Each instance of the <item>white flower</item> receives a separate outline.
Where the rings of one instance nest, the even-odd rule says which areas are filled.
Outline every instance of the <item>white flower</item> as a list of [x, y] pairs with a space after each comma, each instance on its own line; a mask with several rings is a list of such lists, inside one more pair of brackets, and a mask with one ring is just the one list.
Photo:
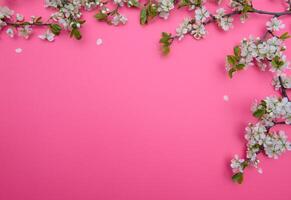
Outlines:
[[197, 8], [195, 11], [195, 18], [197, 22], [205, 22], [210, 15], [207, 9], [203, 6], [201, 8]]
[[243, 162], [244, 164], [245, 160], [243, 159], [239, 158], [238, 154], [237, 156], [236, 154], [232, 160], [231, 159], [231, 163], [230, 165], [232, 169], [232, 170], [234, 173], [241, 172], [241, 174], [244, 170]]
[[15, 51], [17, 54], [22, 53], [23, 49], [21, 48], [16, 48]]
[[96, 40], [96, 44], [99, 46], [102, 45], [103, 41], [101, 38], [99, 38]]
[[11, 38], [15, 37], [14, 36], [14, 32], [13, 29], [9, 28], [6, 30], [7, 35]]
[[176, 35], [177, 35], [179, 40], [181, 40], [184, 36], [185, 35], [191, 30], [192, 26], [193, 25], [189, 24], [190, 20], [191, 19], [188, 18], [184, 19], [184, 20], [176, 30]]
[[8, 7], [1, 7], [0, 5], [0, 19], [7, 18], [11, 18], [11, 17], [14, 13], [14, 11], [9, 9]]
[[44, 34], [40, 35], [39, 36], [40, 39], [49, 41], [50, 42], [54, 41], [55, 37], [55, 35], [49, 30], [47, 30]]
[[192, 34], [195, 39], [199, 39], [203, 38], [206, 34], [207, 33], [205, 27], [202, 23], [197, 23], [199, 24], [194, 24], [192, 25], [191, 36]]
[[245, 139], [248, 141], [248, 146], [261, 145], [262, 145], [266, 136], [266, 134], [267, 130], [265, 126], [264, 126], [260, 123], [258, 123], [254, 125], [253, 124], [249, 124], [249, 125], [246, 129]]
[[285, 26], [282, 22], [281, 20], [280, 20], [276, 17], [273, 18], [269, 21], [266, 23], [267, 29], [268, 30], [274, 32], [272, 31], [277, 31], [281, 29], [285, 28]]
[[256, 43], [257, 41], [251, 36], [250, 35], [249, 40], [245, 39], [243, 39], [240, 46], [241, 52], [241, 58], [240, 63], [247, 65], [252, 64], [253, 59], [258, 55], [257, 51], [257, 47]]
[[229, 96], [228, 95], [224, 95], [223, 98], [224, 101], [229, 101]]
[[220, 18], [224, 17], [225, 13], [225, 9], [224, 8], [220, 8], [216, 10], [216, 15], [213, 16], [217, 19], [222, 19]]
[[120, 14], [117, 14], [112, 18], [111, 23], [116, 26], [120, 24], [120, 23], [125, 24], [126, 24], [127, 20], [128, 19], [124, 16]]
[[169, 13], [173, 8], [174, 10], [174, 1], [172, 0], [159, 0], [158, 2], [158, 6], [157, 11], [159, 12], [159, 16], [165, 19], [167, 19], [169, 15]]
[[26, 25], [24, 26], [19, 28], [18, 31], [18, 35], [25, 38], [26, 39], [28, 39], [32, 32], [32, 29], [30, 25]]
[[287, 137], [284, 131], [278, 131], [280, 132], [276, 133], [275, 132], [267, 136], [265, 141], [264, 142], [264, 150], [267, 156], [270, 158], [278, 159], [279, 156], [287, 150], [291, 150], [290, 142], [287, 141]]
[[24, 20], [24, 16], [18, 13], [16, 15], [16, 20], [19, 21], [23, 21]]
[[229, 17], [223, 17], [225, 18], [221, 18], [220, 22], [219, 20], [219, 25], [224, 31], [228, 31], [229, 29], [233, 27], [232, 22], [233, 22], [233, 18]]

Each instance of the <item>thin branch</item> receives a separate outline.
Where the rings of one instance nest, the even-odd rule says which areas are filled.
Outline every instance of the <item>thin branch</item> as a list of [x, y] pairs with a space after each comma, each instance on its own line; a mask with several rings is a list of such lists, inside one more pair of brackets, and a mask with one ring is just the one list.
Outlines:
[[273, 12], [261, 10], [253, 8], [251, 9], [253, 10], [247, 11], [251, 13], [256, 13], [261, 14], [270, 15], [278, 17], [285, 15], [291, 15], [291, 11], [277, 12]]
[[52, 24], [50, 23], [42, 23], [26, 22], [18, 22], [20, 23], [16, 22], [6, 22], [7, 25], [15, 27], [28, 26], [26, 25], [33, 26], [49, 26]]

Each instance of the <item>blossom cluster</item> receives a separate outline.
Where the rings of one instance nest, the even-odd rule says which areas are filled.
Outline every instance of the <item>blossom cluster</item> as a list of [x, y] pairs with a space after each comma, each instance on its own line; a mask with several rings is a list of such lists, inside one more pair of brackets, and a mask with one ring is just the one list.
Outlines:
[[[206, 25], [211, 23], [215, 23], [224, 31], [229, 31], [233, 26], [233, 22], [234, 20], [232, 16], [235, 15], [240, 14], [241, 21], [243, 22], [247, 19], [248, 15], [247, 14], [252, 11], [251, 1], [247, 0], [230, 0], [229, 4], [232, 12], [227, 13], [224, 8], [218, 8], [214, 14], [213, 14], [206, 8], [205, 3], [206, 5], [206, 0], [180, 0], [179, 4], [179, 8], [183, 7], [187, 7], [189, 10], [194, 12], [193, 18], [185, 18], [183, 22], [176, 28], [176, 33], [173, 37], [181, 40], [186, 35], [190, 35], [194, 38], [199, 40], [205, 37], [207, 33]], [[171, 44], [167, 45], [162, 43], [162, 47], [169, 48]], [[163, 52], [168, 52], [170, 51], [165, 51], [163, 48]], [[218, 4], [222, 1], [218, 1], [217, 0]]]
[[227, 61], [226, 68], [230, 76], [232, 77], [234, 73], [245, 68], [256, 64], [260, 69], [265, 71], [267, 67], [270, 71], [274, 72], [278, 75], [282, 75], [289, 66], [289, 62], [286, 60], [286, 56], [283, 52], [287, 49], [283, 42], [290, 37], [289, 33], [285, 33], [278, 37], [273, 34], [273, 32], [285, 26], [281, 21], [276, 18], [272, 18], [271, 21], [267, 22], [267, 34], [271, 33], [272, 37], [265, 40], [259, 37], [255, 38], [251, 36], [247, 39], [248, 38], [244, 38], [239, 45], [234, 48], [234, 55], [227, 55]]
[[[291, 150], [291, 144], [287, 139], [287, 135], [283, 130], [273, 131], [271, 129], [278, 124], [291, 125], [291, 103], [286, 91], [291, 88], [291, 77], [285, 73], [286, 69], [289, 69], [289, 63], [286, 59], [284, 52], [287, 49], [283, 42], [291, 36], [287, 32], [277, 37], [274, 32], [279, 30], [285, 27], [281, 20], [275, 17], [270, 20], [266, 24], [267, 33], [261, 38], [255, 38], [251, 36], [247, 40], [246, 38], [241, 41], [240, 45], [234, 47], [233, 51], [233, 55], [227, 55], [226, 68], [230, 77], [232, 77], [234, 73], [249, 66], [257, 66], [263, 71], [267, 69], [275, 74], [274, 76], [272, 84], [276, 90], [281, 92], [282, 97], [273, 96], [267, 97], [263, 100], [255, 103], [251, 109], [254, 117], [258, 118], [259, 121], [255, 124], [249, 124], [246, 129], [245, 139], [247, 140], [246, 149], [246, 158], [239, 158], [237, 154], [233, 158], [230, 165], [234, 173], [232, 178], [236, 183], [243, 183], [243, 174], [246, 167], [251, 166], [257, 168], [259, 173], [262, 173], [262, 169], [258, 166], [260, 162], [257, 155], [260, 153], [264, 153], [268, 158], [278, 159], [281, 154]], [[266, 37], [270, 34], [270, 38]]]
[[230, 165], [234, 173], [235, 181], [243, 181], [237, 178], [242, 178], [244, 171], [246, 167], [251, 166], [257, 168], [258, 172], [262, 174], [262, 169], [258, 166], [260, 162], [257, 156], [260, 152], [265, 153], [269, 158], [278, 159], [281, 154], [287, 151], [291, 151], [291, 144], [288, 140], [286, 133], [282, 130], [276, 132], [274, 131], [268, 131], [267, 127], [259, 122], [256, 124], [249, 124], [246, 130], [245, 138], [247, 141], [247, 146], [246, 159], [240, 158], [236, 154], [231, 161]]

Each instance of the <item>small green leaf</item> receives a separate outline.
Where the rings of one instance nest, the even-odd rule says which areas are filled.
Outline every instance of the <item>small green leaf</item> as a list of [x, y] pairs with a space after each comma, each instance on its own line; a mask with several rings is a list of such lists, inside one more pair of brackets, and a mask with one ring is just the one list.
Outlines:
[[234, 55], [238, 57], [240, 57], [240, 55], [241, 51], [239, 46], [235, 46], [234, 49]]
[[73, 28], [71, 31], [71, 32], [70, 36], [73, 37], [74, 37], [78, 40], [80, 40], [82, 37], [80, 32], [77, 28]]
[[154, 4], [149, 4], [147, 9], [148, 17], [151, 19], [158, 15], [157, 6]]
[[278, 69], [279, 69], [284, 65], [284, 61], [282, 61], [282, 60], [279, 56], [275, 56], [271, 62], [272, 66]]
[[56, 35], [59, 35], [62, 29], [62, 27], [60, 25], [56, 24], [50, 24], [49, 27], [52, 33]]
[[261, 118], [265, 113], [265, 109], [263, 108], [259, 108], [261, 109], [257, 109], [257, 110], [253, 112], [253, 116], [257, 118]]
[[145, 8], [143, 8], [140, 13], [140, 24], [144, 25], [147, 24], [147, 17], [148, 19], [147, 14], [147, 9]]
[[288, 32], [286, 32], [282, 34], [279, 38], [279, 39], [284, 40], [291, 38], [291, 34], [290, 36]]
[[235, 56], [231, 55], [227, 55], [227, 60], [230, 65], [234, 66], [236, 64], [236, 60]]
[[242, 63], [238, 64], [237, 63], [236, 68], [238, 70], [242, 70], [245, 66], [245, 64], [240, 64]]
[[95, 15], [95, 18], [100, 21], [106, 21], [108, 16], [106, 13], [102, 13], [101, 11]]
[[178, 5], [178, 8], [184, 7], [190, 5], [190, 1], [188, 0], [181, 0]]
[[232, 180], [237, 183], [240, 184], [243, 182], [243, 173], [239, 172], [237, 173], [232, 176]]
[[229, 68], [228, 74], [230, 78], [232, 78], [234, 73], [237, 71], [236, 68], [231, 68], [230, 70]]
[[168, 45], [163, 45], [162, 47], [162, 51], [164, 55], [168, 55], [170, 51], [170, 46]]

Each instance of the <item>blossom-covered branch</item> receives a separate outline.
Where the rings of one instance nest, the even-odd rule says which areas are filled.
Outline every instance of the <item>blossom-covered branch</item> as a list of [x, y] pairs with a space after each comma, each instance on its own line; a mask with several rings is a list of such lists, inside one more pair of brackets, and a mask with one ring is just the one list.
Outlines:
[[252, 166], [258, 169], [258, 173], [262, 173], [262, 169], [259, 166], [260, 161], [257, 156], [262, 152], [270, 158], [278, 159], [280, 155], [286, 151], [291, 150], [291, 143], [287, 140], [287, 136], [283, 130], [277, 131], [272, 131], [273, 127], [279, 124], [291, 125], [291, 103], [287, 93], [287, 90], [291, 89], [291, 77], [285, 74], [286, 70], [289, 69], [289, 64], [284, 53], [286, 46], [284, 45], [284, 41], [291, 37], [287, 32], [277, 37], [274, 32], [284, 27], [283, 23], [275, 17], [266, 23], [267, 30], [263, 37], [254, 38], [250, 35], [249, 39], [244, 38], [239, 45], [234, 47], [232, 55], [228, 55], [226, 59], [226, 68], [230, 77], [233, 77], [234, 73], [247, 68], [250, 66], [257, 66], [260, 70], [264, 71], [268, 70], [274, 73], [273, 85], [276, 90], [280, 91], [281, 96], [275, 96], [267, 97], [258, 103], [256, 102], [252, 108], [253, 116], [260, 120], [255, 124], [250, 123], [247, 127], [245, 138], [247, 142], [246, 154], [245, 158], [240, 158], [237, 154], [231, 161], [231, 167], [234, 173], [232, 177], [233, 181], [238, 183], [242, 183], [244, 178], [243, 173], [246, 168]]
[[[230, 30], [233, 26], [233, 16], [237, 15], [240, 16], [241, 21], [244, 22], [248, 18], [250, 13], [260, 14], [265, 15], [269, 15], [275, 17], [274, 22], [274, 27], [278, 17], [285, 15], [291, 15], [289, 6], [286, 11], [278, 12], [274, 12], [261, 10], [254, 8], [251, 0], [230, 0], [230, 6], [233, 10], [226, 14], [226, 10], [223, 8], [218, 8], [214, 14], [211, 14], [207, 9], [205, 5], [206, 1], [200, 0], [181, 0], [178, 7], [186, 7], [195, 13], [193, 18], [186, 18], [180, 25], [176, 30], [176, 34], [174, 34], [163, 32], [160, 41], [164, 55], [170, 53], [170, 47], [175, 39], [181, 40], [185, 35], [190, 35], [194, 38], [198, 40], [203, 38], [207, 35], [206, 25], [213, 23], [216, 23], [222, 30], [226, 31]], [[290, 5], [288, 0], [288, 5]]]
[[[129, 7], [138, 7], [139, 5], [138, 0], [116, 0], [112, 1], [90, 0], [45, 0], [45, 7], [51, 9], [55, 11], [47, 20], [43, 21], [42, 17], [37, 17], [33, 16], [27, 21], [24, 16], [11, 10], [7, 7], [0, 7], [0, 30], [6, 29], [6, 32], [12, 39], [16, 34], [26, 39], [28, 39], [32, 35], [33, 31], [33, 27], [44, 27], [48, 29], [43, 34], [38, 37], [48, 41], [54, 41], [56, 35], [58, 35], [63, 31], [68, 32], [70, 36], [80, 40], [82, 37], [80, 29], [85, 22], [82, 18], [82, 12], [84, 11], [97, 10], [96, 19], [100, 21], [105, 21], [109, 24], [115, 25], [124, 24], [127, 22], [127, 18], [119, 13], [119, 8], [126, 4]], [[111, 10], [112, 5], [116, 7]]]

